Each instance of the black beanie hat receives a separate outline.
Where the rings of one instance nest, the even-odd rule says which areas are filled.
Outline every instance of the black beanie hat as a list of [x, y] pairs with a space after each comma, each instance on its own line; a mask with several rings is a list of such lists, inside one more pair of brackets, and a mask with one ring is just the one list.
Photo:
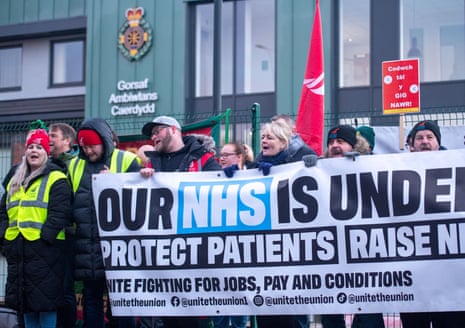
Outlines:
[[441, 145], [441, 135], [439, 126], [433, 121], [429, 120], [424, 120], [426, 121], [421, 121], [416, 124], [412, 129], [411, 133], [412, 137], [412, 143], [414, 139], [415, 141], [416, 132], [424, 130], [428, 130], [432, 131], [434, 135], [435, 135], [439, 145]]
[[339, 138], [344, 140], [349, 143], [353, 148], [356, 143], [357, 139], [356, 138], [356, 129], [349, 125], [339, 125], [335, 127], [333, 127], [328, 133], [327, 140], [327, 144], [328, 146], [330, 140], [333, 139], [337, 139]]

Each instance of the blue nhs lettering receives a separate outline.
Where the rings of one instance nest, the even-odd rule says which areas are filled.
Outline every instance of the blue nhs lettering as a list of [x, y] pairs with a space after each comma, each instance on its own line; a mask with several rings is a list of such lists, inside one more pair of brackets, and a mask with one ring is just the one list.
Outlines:
[[270, 211], [270, 192], [271, 178], [263, 178], [254, 180], [244, 180], [213, 182], [184, 182], [179, 185], [179, 207], [177, 227], [178, 234], [232, 231], [266, 230], [271, 228]]

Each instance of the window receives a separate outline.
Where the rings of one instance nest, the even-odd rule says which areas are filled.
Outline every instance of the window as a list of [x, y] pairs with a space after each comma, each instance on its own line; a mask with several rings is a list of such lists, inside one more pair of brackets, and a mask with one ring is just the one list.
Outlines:
[[364, 86], [370, 85], [370, 20], [370, 9], [369, 0], [346, 0], [339, 1], [340, 15], [340, 66], [339, 87]]
[[[228, 1], [223, 3], [222, 8], [221, 55], [221, 84], [222, 94], [244, 94], [264, 92], [273, 92], [275, 88], [275, 30], [274, 21], [275, 13], [274, 1], [264, 0], [247, 0], [243, 1]], [[213, 90], [214, 3], [196, 5], [195, 20], [195, 93], [197, 97], [212, 96]]]
[[22, 47], [6, 47], [4, 48], [0, 48], [0, 90], [11, 90], [20, 89], [21, 85], [22, 67]]
[[443, 81], [465, 79], [465, 17], [464, 0], [446, 0], [442, 1], [430, 0], [403, 0], [401, 9], [402, 17], [402, 32], [401, 45], [402, 53], [404, 58], [413, 57], [420, 59], [420, 79], [423, 81]]
[[52, 42], [52, 79], [51, 83], [53, 86], [62, 85], [80, 85], [84, 84], [84, 40], [73, 40], [67, 41]]

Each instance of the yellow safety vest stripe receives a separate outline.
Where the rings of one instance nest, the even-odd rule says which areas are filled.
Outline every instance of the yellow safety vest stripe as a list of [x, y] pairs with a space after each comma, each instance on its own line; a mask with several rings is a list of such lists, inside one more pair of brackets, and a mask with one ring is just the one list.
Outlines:
[[[12, 240], [16, 238], [20, 233], [28, 240], [35, 240], [40, 239], [41, 230], [47, 218], [48, 212], [48, 208], [49, 196], [52, 185], [57, 181], [61, 179], [67, 179], [64, 173], [57, 171], [52, 171], [50, 174], [35, 180], [26, 191], [22, 185], [19, 190], [13, 195], [8, 194], [12, 184], [7, 185], [8, 196], [6, 202], [7, 211], [9, 219], [8, 227], [5, 233], [5, 239]], [[65, 240], [65, 234], [64, 229], [57, 234], [57, 239]]]
[[[136, 157], [136, 155], [130, 152], [115, 149], [112, 154], [109, 169], [111, 173], [122, 173], [126, 172]], [[68, 173], [69, 171], [69, 177], [73, 188], [74, 194], [78, 189], [84, 172], [86, 161], [79, 158], [73, 158], [70, 163]]]

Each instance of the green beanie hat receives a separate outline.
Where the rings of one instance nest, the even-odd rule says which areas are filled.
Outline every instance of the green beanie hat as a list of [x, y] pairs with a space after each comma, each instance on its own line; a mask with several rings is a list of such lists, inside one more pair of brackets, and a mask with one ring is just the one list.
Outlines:
[[360, 135], [366, 139], [370, 146], [373, 151], [375, 147], [375, 134], [374, 129], [368, 126], [360, 126], [356, 129], [357, 131], [357, 135]]

